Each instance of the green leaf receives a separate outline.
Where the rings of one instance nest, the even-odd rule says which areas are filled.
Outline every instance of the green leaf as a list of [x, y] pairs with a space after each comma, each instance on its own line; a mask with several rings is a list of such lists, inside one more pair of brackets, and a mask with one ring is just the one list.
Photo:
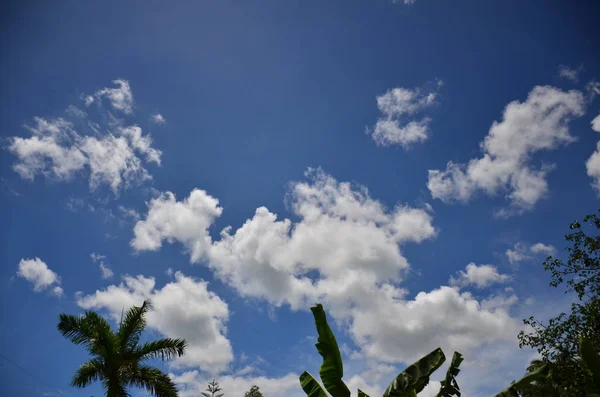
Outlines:
[[350, 391], [342, 380], [343, 374], [343, 365], [341, 355], [334, 335], [327, 322], [325, 313], [322, 305], [318, 303], [315, 307], [311, 307], [315, 322], [318, 334], [318, 343], [315, 345], [319, 353], [323, 358], [323, 361], [319, 371], [322, 382], [328, 392], [334, 397], [350, 397]]
[[433, 351], [408, 367], [396, 377], [384, 392], [383, 397], [402, 397], [413, 396], [422, 391], [424, 387], [428, 384], [430, 375], [442, 365], [445, 360], [445, 356], [442, 349], [438, 348]]
[[461, 396], [460, 389], [457, 382], [455, 378], [460, 371], [459, 367], [464, 359], [461, 353], [457, 352], [454, 352], [453, 358], [447, 371], [445, 379], [441, 381], [441, 386], [440, 390], [437, 395], [437, 397], [442, 397]]
[[299, 376], [301, 386], [304, 391], [307, 395], [307, 397], [328, 397], [327, 394], [320, 385], [309, 372], [305, 371]]
[[358, 389], [358, 397], [370, 397], [360, 389]]
[[538, 367], [535, 371], [529, 373], [517, 381], [512, 384], [506, 389], [495, 396], [496, 397], [517, 397], [519, 396], [518, 392], [519, 388], [532, 383], [532, 382], [540, 380], [545, 378], [549, 375], [550, 368], [547, 364], [543, 364]]

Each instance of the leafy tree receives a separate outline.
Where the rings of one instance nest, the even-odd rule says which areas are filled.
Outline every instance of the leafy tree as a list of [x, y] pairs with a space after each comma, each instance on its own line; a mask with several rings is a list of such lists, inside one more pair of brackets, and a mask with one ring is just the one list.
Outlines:
[[208, 383], [208, 387], [205, 392], [201, 392], [201, 394], [205, 397], [221, 397], [225, 394], [223, 393], [218, 393], [223, 390], [220, 387], [220, 386], [216, 380], [212, 380], [214, 381]]
[[168, 338], [139, 344], [140, 337], [146, 325], [144, 317], [151, 307], [150, 301], [146, 301], [139, 307], [135, 306], [128, 310], [122, 319], [118, 330], [114, 333], [108, 321], [93, 311], [86, 311], [83, 316], [61, 314], [58, 329], [63, 336], [75, 344], [85, 346], [92, 358], [79, 367], [72, 380], [72, 386], [85, 387], [95, 381], [101, 381], [107, 397], [121, 397], [130, 396], [126, 388], [132, 386], [143, 388], [156, 397], [177, 397], [177, 390], [175, 385], [166, 373], [145, 363], [149, 360], [155, 358], [166, 360], [183, 355], [187, 344], [185, 340]]
[[244, 397], [264, 397], [260, 390], [259, 391], [259, 387], [255, 385], [253, 385], [250, 390], [245, 393]]
[[[562, 313], [545, 324], [532, 317], [525, 319], [524, 323], [533, 329], [528, 333], [522, 332], [518, 335], [520, 347], [527, 346], [537, 349], [543, 360], [550, 366], [552, 382], [560, 396], [568, 397], [585, 395], [586, 371], [579, 354], [579, 337], [585, 338], [593, 351], [600, 352], [600, 221], [596, 213], [584, 217], [583, 222], [573, 222], [570, 226], [571, 232], [564, 237], [571, 244], [567, 249], [569, 257], [565, 263], [560, 259], [549, 256], [543, 263], [545, 269], [551, 273], [551, 286], [556, 287], [564, 283], [566, 287], [566, 293], [573, 292], [577, 295], [577, 300], [573, 303], [569, 314]], [[549, 397], [549, 382], [537, 382], [527, 395]]]

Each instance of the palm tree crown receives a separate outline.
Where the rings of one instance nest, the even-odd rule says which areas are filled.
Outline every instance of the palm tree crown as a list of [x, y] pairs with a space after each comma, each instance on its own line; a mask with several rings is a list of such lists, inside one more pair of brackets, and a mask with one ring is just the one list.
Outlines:
[[130, 396], [126, 388], [130, 386], [141, 387], [157, 397], [177, 397], [177, 389], [171, 379], [159, 369], [145, 364], [149, 359], [156, 358], [167, 360], [183, 355], [187, 344], [185, 340], [168, 338], [139, 344], [140, 337], [146, 325], [144, 316], [151, 307], [151, 302], [147, 300], [140, 306], [135, 306], [129, 309], [122, 319], [118, 331], [114, 333], [108, 321], [93, 311], [86, 311], [83, 316], [61, 314], [58, 329], [65, 338], [78, 345], [83, 345], [93, 357], [79, 367], [72, 380], [72, 386], [85, 387], [94, 381], [101, 381], [108, 397], [121, 397]]

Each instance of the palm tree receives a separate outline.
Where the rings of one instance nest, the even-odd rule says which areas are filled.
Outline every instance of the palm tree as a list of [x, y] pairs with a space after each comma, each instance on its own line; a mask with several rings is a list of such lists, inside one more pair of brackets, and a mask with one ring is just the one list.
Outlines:
[[107, 397], [129, 397], [126, 387], [134, 386], [143, 388], [157, 397], [177, 397], [177, 388], [168, 375], [159, 369], [145, 364], [149, 359], [158, 358], [166, 360], [183, 355], [187, 344], [186, 340], [167, 338], [139, 344], [140, 337], [146, 325], [144, 316], [151, 307], [151, 302], [147, 300], [140, 306], [135, 306], [129, 309], [122, 319], [117, 332], [113, 332], [108, 321], [93, 311], [86, 311], [83, 316], [61, 314], [58, 329], [65, 338], [78, 345], [83, 345], [93, 358], [81, 365], [72, 379], [72, 385], [76, 387], [85, 387], [95, 381], [101, 381]]

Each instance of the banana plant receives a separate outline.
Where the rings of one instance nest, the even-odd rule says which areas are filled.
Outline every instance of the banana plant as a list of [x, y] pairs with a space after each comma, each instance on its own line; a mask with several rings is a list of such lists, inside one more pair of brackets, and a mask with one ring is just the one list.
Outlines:
[[461, 397], [460, 389], [456, 380], [456, 377], [460, 371], [459, 367], [464, 359], [461, 353], [454, 352], [454, 354], [444, 380], [441, 381], [441, 388], [436, 397], [450, 397], [454, 396]]
[[533, 382], [544, 379], [548, 376], [550, 371], [550, 367], [546, 364], [539, 366], [535, 371], [529, 373], [517, 381], [512, 383], [509, 387], [504, 390], [496, 395], [495, 397], [519, 397], [519, 389], [523, 386], [528, 385]]
[[[328, 397], [327, 391], [333, 397], [349, 397], [351, 393], [342, 379], [343, 375], [343, 363], [336, 339], [327, 322], [326, 316], [322, 305], [318, 304], [311, 308], [315, 321], [318, 337], [316, 347], [323, 360], [319, 373], [327, 393], [318, 382], [307, 370], [301, 374], [299, 379], [302, 388], [308, 397]], [[445, 356], [442, 349], [438, 348], [409, 366], [396, 377], [384, 392], [383, 397], [415, 397], [428, 384], [430, 375], [442, 365], [445, 360]], [[359, 388], [358, 397], [370, 397]], [[455, 367], [457, 368], [463, 357], [458, 354]]]

